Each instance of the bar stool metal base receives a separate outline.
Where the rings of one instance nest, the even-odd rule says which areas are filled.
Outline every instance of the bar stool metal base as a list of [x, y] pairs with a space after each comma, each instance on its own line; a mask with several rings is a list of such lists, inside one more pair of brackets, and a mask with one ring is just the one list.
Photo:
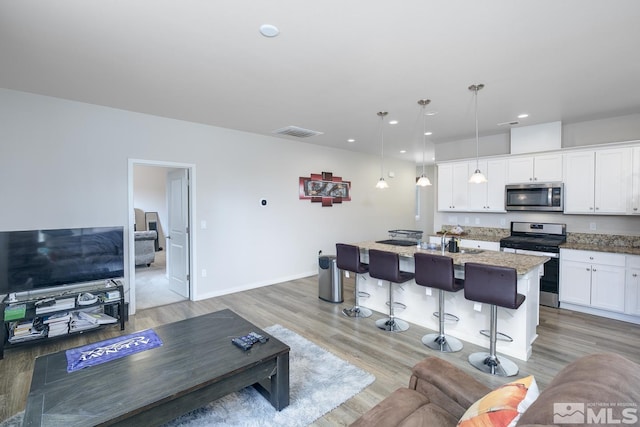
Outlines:
[[369, 309], [364, 307], [355, 306], [351, 308], [346, 308], [342, 310], [342, 312], [345, 316], [349, 317], [358, 318], [366, 318], [371, 316], [373, 312]]
[[446, 352], [455, 352], [459, 351], [464, 347], [461, 341], [453, 337], [446, 335], [442, 335], [435, 333], [431, 334], [427, 334], [422, 337], [422, 343], [429, 348], [437, 351]]
[[405, 321], [395, 318], [383, 318], [385, 319], [380, 319], [375, 322], [377, 327], [380, 329], [391, 332], [403, 332], [409, 329], [409, 324]]
[[502, 357], [499, 360], [497, 356], [493, 356], [489, 353], [483, 352], [477, 352], [470, 355], [468, 359], [469, 363], [479, 370], [492, 375], [507, 377], [517, 375], [519, 370], [518, 366], [513, 362], [506, 358]]

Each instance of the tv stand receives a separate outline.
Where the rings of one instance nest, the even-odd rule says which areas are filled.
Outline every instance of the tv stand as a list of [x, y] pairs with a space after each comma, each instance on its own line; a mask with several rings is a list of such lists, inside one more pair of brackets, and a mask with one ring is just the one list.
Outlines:
[[3, 315], [3, 323], [0, 329], [0, 359], [4, 358], [4, 349], [25, 345], [32, 345], [55, 339], [59, 339], [82, 333], [98, 330], [108, 327], [120, 326], [120, 331], [125, 329], [125, 313], [124, 290], [121, 279], [110, 279], [99, 281], [49, 288], [6, 295], [0, 305], [0, 311]]

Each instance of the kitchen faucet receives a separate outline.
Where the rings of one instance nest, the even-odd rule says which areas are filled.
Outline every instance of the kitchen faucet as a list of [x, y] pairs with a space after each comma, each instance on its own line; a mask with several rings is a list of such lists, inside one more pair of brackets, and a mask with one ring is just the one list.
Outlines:
[[441, 250], [443, 256], [445, 253], [445, 237], [447, 233], [448, 232], [444, 231], [441, 238]]

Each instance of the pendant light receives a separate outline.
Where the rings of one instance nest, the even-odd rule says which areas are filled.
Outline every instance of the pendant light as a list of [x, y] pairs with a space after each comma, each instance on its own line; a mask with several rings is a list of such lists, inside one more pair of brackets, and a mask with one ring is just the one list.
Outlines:
[[422, 164], [422, 173], [419, 179], [417, 180], [416, 185], [421, 187], [432, 186], [431, 182], [425, 174], [425, 163], [426, 141], [426, 113], [425, 109], [427, 105], [431, 102], [429, 99], [422, 99], [417, 102], [422, 107], [423, 125], [423, 141]]
[[384, 189], [388, 188], [388, 184], [384, 179], [383, 167], [384, 155], [384, 139], [383, 135], [384, 119], [388, 112], [384, 111], [376, 113], [381, 119], [380, 126], [381, 148], [381, 176], [379, 180], [376, 185], [376, 188], [380, 189]]
[[478, 91], [484, 88], [484, 84], [478, 84], [469, 86], [469, 90], [474, 92], [475, 104], [475, 123], [476, 145], [476, 169], [469, 179], [468, 183], [474, 183], [478, 184], [487, 182], [487, 178], [482, 173], [479, 168], [479, 145], [478, 122], [478, 110], [477, 101]]

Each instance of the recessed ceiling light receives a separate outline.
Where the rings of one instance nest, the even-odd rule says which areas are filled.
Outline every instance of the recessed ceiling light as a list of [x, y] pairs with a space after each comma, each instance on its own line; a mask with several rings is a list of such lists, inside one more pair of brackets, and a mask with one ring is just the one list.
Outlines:
[[423, 134], [427, 136], [432, 135], [432, 132], [428, 131]]
[[401, 150], [400, 151], [401, 154], [405, 154], [406, 152], [407, 151], [403, 149]]
[[424, 114], [427, 116], [433, 116], [439, 113], [436, 111], [429, 111]]
[[351, 143], [356, 142], [354, 141], [356, 140], [351, 138], [346, 141], [349, 143]]
[[529, 115], [526, 113], [524, 113], [517, 116], [517, 117], [521, 119], [522, 118], [527, 118]]
[[279, 30], [276, 26], [269, 24], [265, 24], [261, 26], [259, 30], [261, 34], [265, 37], [269, 37], [270, 38], [275, 37], [279, 35]]
[[392, 120], [388, 122], [391, 126], [392, 125], [398, 124], [398, 120]]

